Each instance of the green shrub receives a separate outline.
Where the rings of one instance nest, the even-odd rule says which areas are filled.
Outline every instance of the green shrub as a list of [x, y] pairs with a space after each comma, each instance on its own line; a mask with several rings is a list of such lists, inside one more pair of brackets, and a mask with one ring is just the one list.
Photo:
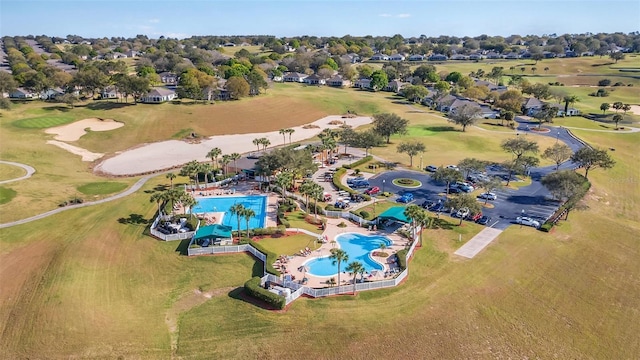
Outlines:
[[278, 259], [278, 255], [268, 250], [262, 245], [248, 238], [242, 238], [239, 240], [239, 244], [249, 244], [257, 250], [261, 252], [266, 255], [265, 272], [278, 276], [282, 274], [271, 265]]
[[351, 164], [347, 164], [343, 165], [343, 168], [348, 169], [352, 169], [364, 164], [367, 162], [372, 160], [373, 158], [370, 154], [369, 156], [365, 156], [365, 157]]
[[350, 193], [351, 194], [356, 193], [354, 190], [342, 184], [340, 180], [345, 175], [347, 170], [344, 168], [340, 168], [342, 169], [339, 169], [334, 173], [332, 181], [334, 186], [339, 190], [346, 191]]
[[369, 212], [365, 210], [361, 210], [359, 213], [361, 217], [365, 219], [369, 219], [370, 215], [371, 216]]
[[539, 230], [543, 231], [544, 232], [550, 232], [554, 225], [554, 224], [550, 222], [547, 222], [540, 226]]
[[407, 268], [407, 261], [406, 257], [407, 257], [408, 250], [404, 249], [400, 250], [396, 253], [396, 254], [398, 266], [403, 270]]
[[342, 228], [347, 227], [347, 225], [343, 220], [341, 223], [336, 226]]
[[247, 294], [259, 300], [263, 301], [277, 309], [283, 309], [286, 304], [286, 299], [282, 296], [272, 293], [265, 289], [260, 286], [261, 278], [259, 277], [253, 277], [253, 278], [244, 283], [244, 288]]
[[290, 227], [290, 223], [289, 222], [286, 218], [282, 217], [278, 217], [278, 222], [286, 228], [288, 228]]

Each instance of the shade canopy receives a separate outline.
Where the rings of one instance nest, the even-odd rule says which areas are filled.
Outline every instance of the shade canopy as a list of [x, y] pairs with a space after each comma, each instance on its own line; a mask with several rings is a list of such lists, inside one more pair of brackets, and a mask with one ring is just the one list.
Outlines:
[[210, 238], [216, 239], [217, 238], [231, 238], [232, 228], [231, 226], [216, 224], [205, 226], [199, 228], [194, 237], [195, 240]]
[[390, 219], [405, 223], [410, 223], [410, 221], [404, 214], [406, 207], [402, 206], [396, 206], [398, 207], [393, 207], [388, 209], [377, 217], [380, 219]]

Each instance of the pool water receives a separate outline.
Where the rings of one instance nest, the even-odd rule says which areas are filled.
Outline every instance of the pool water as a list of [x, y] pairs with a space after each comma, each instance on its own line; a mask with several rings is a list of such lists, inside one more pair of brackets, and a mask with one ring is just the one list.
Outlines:
[[[237, 230], [238, 224], [237, 216], [231, 213], [229, 209], [234, 205], [238, 203], [242, 204], [246, 208], [250, 208], [255, 212], [256, 216], [250, 219], [249, 224], [249, 228], [263, 228], [265, 224], [267, 197], [263, 195], [252, 195], [250, 196], [218, 197], [208, 198], [196, 198], [197, 202], [192, 211], [195, 214], [209, 212], [225, 212], [221, 224], [231, 226], [233, 230]], [[241, 215], [240, 220], [240, 226], [241, 230], [246, 230], [246, 220]]]
[[[341, 271], [344, 272], [350, 262], [358, 261], [362, 263], [366, 272], [370, 272], [374, 270], [383, 270], [384, 266], [370, 257], [370, 251], [378, 249], [383, 242], [387, 247], [393, 243], [387, 237], [379, 235], [367, 235], [356, 233], [345, 233], [337, 236], [336, 241], [341, 249], [345, 251], [348, 255], [348, 261], [341, 263]], [[303, 265], [308, 266], [310, 275], [321, 276], [334, 276], [338, 274], [338, 266], [332, 264], [333, 260], [329, 257], [322, 257], [309, 260]]]

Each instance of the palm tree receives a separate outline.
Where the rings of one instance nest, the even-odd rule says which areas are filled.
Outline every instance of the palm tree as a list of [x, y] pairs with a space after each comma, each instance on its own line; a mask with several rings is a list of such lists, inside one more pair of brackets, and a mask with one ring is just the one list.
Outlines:
[[412, 240], [415, 239], [416, 233], [416, 228], [417, 220], [422, 212], [424, 212], [424, 211], [420, 206], [416, 205], [410, 205], [405, 208], [404, 214], [407, 218], [411, 220], [412, 228]]
[[227, 175], [227, 166], [231, 161], [231, 156], [227, 154], [224, 154], [220, 160], [220, 162], [223, 167], [224, 174]]
[[198, 202], [190, 195], [186, 193], [184, 194], [187, 196], [182, 197], [181, 201], [183, 206], [183, 210], [186, 215], [186, 210], [188, 206], [189, 209], [189, 213], [191, 218], [193, 214], [193, 208]]
[[306, 202], [305, 202], [306, 207], [305, 208], [308, 214], [309, 208], [309, 198], [312, 193], [313, 189], [314, 182], [310, 180], [306, 179], [301, 185], [299, 189], [300, 193], [305, 196]]
[[157, 192], [156, 192], [152, 194], [150, 198], [150, 202], [155, 202], [157, 203], [158, 211], [158, 215], [160, 215], [160, 204], [163, 202], [164, 198], [163, 193]]
[[207, 157], [211, 158], [212, 162], [212, 164], [217, 170], [218, 160], [218, 155], [219, 157], [222, 153], [221, 154], [221, 149], [217, 147], [216, 147], [212, 149], [207, 153]]
[[348, 260], [348, 255], [344, 250], [340, 249], [331, 249], [331, 254], [329, 258], [332, 259], [332, 264], [335, 265], [337, 264], [338, 270], [338, 294], [339, 292], [341, 281], [341, 263], [343, 262], [347, 262]]
[[422, 211], [416, 214], [415, 223], [421, 227], [420, 236], [420, 244], [419, 242], [420, 247], [422, 247], [423, 239], [423, 234], [425, 227], [429, 225], [431, 222], [431, 218], [426, 211]]
[[329, 287], [331, 287], [335, 286], [336, 282], [336, 281], [335, 277], [331, 277], [328, 281], [327, 279], [327, 285], [328, 283]]
[[279, 130], [279, 135], [280, 133], [283, 137], [283, 145], [286, 145], [286, 137], [287, 129], [283, 128]]
[[580, 101], [578, 97], [574, 95], [570, 95], [572, 96], [565, 96], [563, 99], [563, 100], [565, 104], [564, 112], [565, 114], [566, 115], [568, 111], [568, 107], [572, 104], [576, 102]]
[[536, 73], [534, 72], [538, 69], [536, 67], [532, 67], [531, 70], [534, 75]]
[[200, 171], [204, 173], [205, 184], [205, 188], [207, 187], [208, 181], [208, 176], [211, 172], [212, 171], [212, 167], [211, 164], [205, 163], [201, 163], [200, 166]]
[[166, 178], [170, 180], [170, 188], [173, 189], [173, 181], [177, 176], [173, 173], [171, 172], [166, 174]]
[[254, 140], [252, 141], [255, 146], [257, 146], [258, 151], [260, 151], [261, 139], [259, 138], [254, 138], [256, 139], [252, 139]]
[[256, 214], [254, 210], [250, 208], [245, 208], [242, 214], [243, 215], [245, 219], [247, 228], [247, 239], [249, 236], [249, 223], [251, 218], [255, 217]]
[[241, 216], [243, 216], [245, 209], [243, 205], [239, 203], [236, 203], [230, 207], [229, 210], [232, 215], [236, 215], [238, 224], [237, 230], [238, 234], [238, 240], [240, 237], [240, 228]]
[[230, 156], [230, 161], [231, 159], [234, 163], [234, 168], [236, 174], [238, 171], [237, 164], [237, 160], [239, 160], [242, 156], [238, 153], [232, 153]]
[[317, 201], [322, 198], [322, 197], [324, 193], [324, 188], [320, 185], [314, 182], [311, 188], [310, 196], [314, 199], [314, 219], [317, 219], [317, 207], [318, 209]]
[[263, 152], [271, 144], [270, 140], [265, 137], [260, 139], [260, 143], [263, 147]]
[[173, 213], [174, 206], [176, 202], [181, 202], [184, 197], [187, 193], [181, 190], [177, 189], [171, 189], [162, 193], [162, 199], [165, 201], [169, 201], [171, 204], [171, 208]]
[[365, 270], [363, 265], [362, 263], [358, 261], [354, 261], [349, 264], [346, 269], [347, 271], [352, 273], [354, 277], [353, 281], [354, 287], [354, 295], [356, 292], [356, 287], [357, 275]]
[[288, 128], [287, 130], [286, 128], [286, 132], [289, 136], [289, 143], [291, 146], [292, 141], [291, 139], [292, 135], [295, 131], [296, 130], [292, 128]]
[[275, 181], [277, 185], [281, 187], [283, 194], [283, 195], [286, 199], [287, 196], [287, 188], [290, 187], [293, 180], [293, 174], [290, 172], [280, 172], [276, 177]]
[[197, 161], [193, 160], [183, 166], [180, 172], [180, 174], [184, 176], [188, 176], [190, 179], [194, 179], [194, 182], [197, 188], [198, 185], [198, 176], [197, 178], [199, 164]]

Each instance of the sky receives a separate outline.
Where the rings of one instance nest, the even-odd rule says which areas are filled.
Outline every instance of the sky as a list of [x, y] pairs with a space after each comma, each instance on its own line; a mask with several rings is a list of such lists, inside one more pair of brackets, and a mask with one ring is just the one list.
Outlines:
[[32, 35], [65, 36], [71, 34], [91, 38], [120, 36], [131, 37], [142, 34], [152, 38], [165, 37], [184, 38], [196, 35], [273, 35], [280, 37], [308, 35], [315, 36], [391, 36], [398, 34], [407, 37], [450, 35], [455, 36], [502, 35], [541, 35], [545, 34], [634, 32], [640, 30], [640, 0], [447, 0], [326, 0], [322, 1], [306, 0], [119, 0], [0, 0], [0, 36]]

